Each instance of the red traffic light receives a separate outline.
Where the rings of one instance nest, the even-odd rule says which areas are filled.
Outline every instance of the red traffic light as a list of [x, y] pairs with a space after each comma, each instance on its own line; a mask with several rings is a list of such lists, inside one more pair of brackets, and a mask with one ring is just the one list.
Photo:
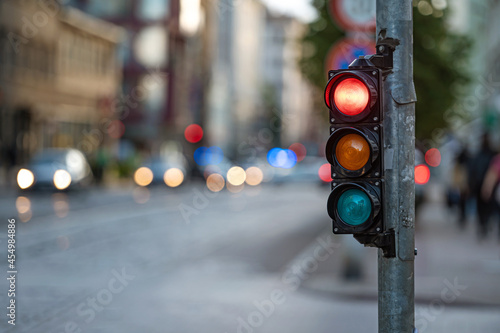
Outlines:
[[331, 122], [340, 123], [350, 123], [364, 121], [376, 122], [380, 119], [381, 97], [379, 90], [381, 79], [380, 71], [371, 69], [355, 70], [350, 70], [330, 71], [330, 78], [325, 90], [325, 102], [331, 112]]
[[364, 111], [369, 102], [369, 91], [366, 85], [358, 79], [354, 78], [348, 78], [341, 81], [336, 87], [333, 93], [334, 97], [334, 102], [339, 111], [348, 116], [354, 116], [359, 114]]

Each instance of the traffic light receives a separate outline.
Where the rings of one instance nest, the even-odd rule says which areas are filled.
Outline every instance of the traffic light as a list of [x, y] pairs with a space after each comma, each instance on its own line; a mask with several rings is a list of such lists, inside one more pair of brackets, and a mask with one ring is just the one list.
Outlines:
[[337, 234], [372, 235], [384, 233], [383, 218], [383, 138], [383, 89], [382, 70], [373, 65], [369, 60], [362, 57], [353, 62], [347, 70], [333, 70], [329, 72], [329, 80], [325, 90], [325, 101], [330, 111], [330, 135], [326, 147], [326, 156], [331, 166], [332, 177], [331, 190], [328, 200], [327, 209], [333, 223], [333, 232]]

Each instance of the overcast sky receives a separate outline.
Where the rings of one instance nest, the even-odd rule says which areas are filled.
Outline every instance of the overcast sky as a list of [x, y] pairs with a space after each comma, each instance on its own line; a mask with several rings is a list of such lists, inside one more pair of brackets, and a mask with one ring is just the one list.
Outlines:
[[297, 17], [302, 20], [308, 22], [314, 19], [316, 13], [314, 9], [311, 4], [310, 5], [311, 0], [263, 0], [264, 3], [267, 4], [270, 9], [276, 12], [285, 14]]

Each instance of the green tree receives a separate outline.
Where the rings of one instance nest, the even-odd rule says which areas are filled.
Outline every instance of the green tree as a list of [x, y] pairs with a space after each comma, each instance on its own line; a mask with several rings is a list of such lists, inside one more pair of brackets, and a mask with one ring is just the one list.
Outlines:
[[[414, 0], [414, 79], [418, 102], [416, 106], [416, 136], [418, 140], [431, 139], [434, 128], [443, 128], [447, 125], [442, 114], [453, 105], [458, 97], [453, 92], [458, 91], [457, 87], [468, 83], [469, 77], [466, 71], [466, 62], [471, 43], [468, 38], [451, 33], [447, 28], [445, 18], [447, 10], [437, 10], [426, 0]], [[333, 22], [328, 11], [328, 1], [322, 0], [313, 0], [313, 4], [318, 13], [317, 19], [309, 24], [308, 31], [303, 39], [304, 51], [300, 62], [301, 70], [311, 83], [322, 91], [326, 84], [326, 74], [324, 68], [324, 60], [331, 46], [346, 35]], [[324, 117], [328, 117], [323, 108]], [[322, 98], [321, 93], [317, 98]], [[420, 1], [425, 3], [419, 5]]]

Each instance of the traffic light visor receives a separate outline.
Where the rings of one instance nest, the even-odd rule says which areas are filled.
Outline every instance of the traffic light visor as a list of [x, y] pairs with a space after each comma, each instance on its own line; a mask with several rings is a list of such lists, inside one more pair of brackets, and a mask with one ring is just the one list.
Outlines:
[[333, 99], [336, 106], [339, 111], [348, 116], [355, 116], [363, 112], [367, 106], [370, 100], [370, 94], [367, 86], [361, 80], [354, 78], [345, 78], [335, 87]]
[[366, 139], [360, 135], [356, 134], [347, 134], [340, 139], [337, 144], [336, 149], [336, 157], [339, 164], [345, 169], [353, 171], [358, 170], [362, 168], [366, 165], [369, 160], [370, 156], [370, 147]]
[[357, 226], [362, 224], [366, 222], [369, 218], [372, 212], [372, 206], [371, 201], [367, 194], [362, 191], [358, 189], [349, 189], [342, 194], [339, 198], [337, 206], [337, 210], [340, 217], [343, 221], [345, 223], [352, 226]]

